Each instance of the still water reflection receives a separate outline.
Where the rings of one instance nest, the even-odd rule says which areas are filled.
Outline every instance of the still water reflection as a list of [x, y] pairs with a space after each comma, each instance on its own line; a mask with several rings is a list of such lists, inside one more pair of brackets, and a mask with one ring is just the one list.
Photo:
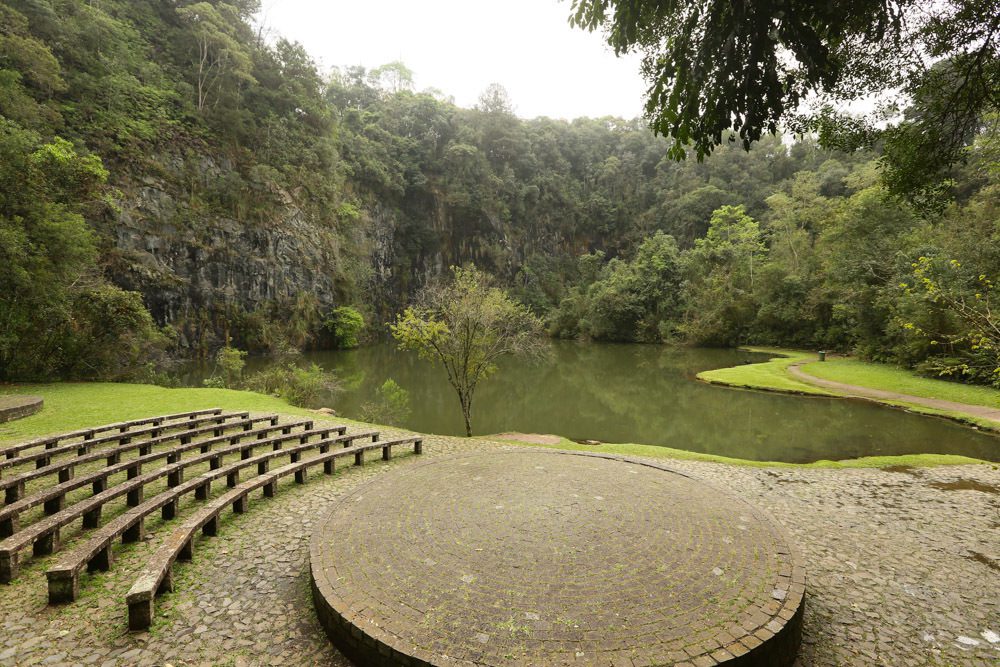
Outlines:
[[[741, 351], [564, 342], [552, 342], [551, 356], [541, 364], [507, 359], [498, 374], [481, 384], [474, 401], [473, 430], [479, 434], [515, 431], [559, 434], [574, 439], [643, 443], [749, 459], [795, 462], [913, 453], [949, 453], [1000, 461], [1000, 439], [940, 419], [918, 416], [860, 401], [787, 396], [714, 387], [695, 381], [696, 372], [765, 358]], [[303, 357], [336, 371], [346, 388], [327, 402], [341, 415], [357, 415], [360, 404], [373, 399], [376, 389], [390, 377], [410, 393], [411, 415], [403, 425], [421, 432], [458, 435], [465, 434], [458, 402], [441, 369], [385, 343], [351, 351], [309, 353]], [[261, 359], [251, 359], [247, 370], [268, 363]]]

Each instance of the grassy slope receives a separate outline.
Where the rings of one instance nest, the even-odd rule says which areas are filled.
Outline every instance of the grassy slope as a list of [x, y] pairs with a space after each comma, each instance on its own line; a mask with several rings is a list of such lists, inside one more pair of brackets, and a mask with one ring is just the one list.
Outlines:
[[[0, 393], [41, 395], [45, 400], [45, 408], [37, 415], [0, 425], [0, 444], [83, 427], [142, 417], [213, 407], [295, 415], [312, 415], [308, 410], [294, 407], [280, 399], [250, 392], [220, 389], [192, 388], [171, 389], [147, 385], [103, 383], [58, 383], [39, 385], [0, 386]], [[809, 464], [751, 461], [643, 444], [605, 444], [595, 448], [564, 439], [557, 445], [544, 445], [553, 448], [669, 459], [697, 460], [733, 464], [774, 467], [874, 467], [890, 465], [934, 465], [980, 463], [975, 459], [957, 456], [929, 455], [911, 455], [895, 457], [869, 457], [845, 461], [821, 461]], [[506, 442], [504, 444], [538, 445]], [[353, 422], [338, 417], [338, 421]]]
[[[1000, 408], [1000, 390], [966, 385], [918, 376], [909, 371], [886, 365], [849, 359], [833, 359], [820, 363], [813, 353], [786, 349], [745, 347], [750, 351], [779, 355], [765, 362], [703, 372], [698, 374], [699, 379], [714, 384], [787, 393], [837, 397], [848, 395], [834, 390], [811, 386], [789, 375], [786, 370], [789, 365], [798, 361], [812, 361], [802, 366], [803, 371], [821, 378], [872, 388], [930, 398], [935, 398]], [[1000, 430], [995, 422], [962, 412], [937, 409], [902, 401], [869, 399], [891, 406], [926, 415], [942, 417], [994, 431]]]
[[172, 389], [148, 385], [105, 383], [56, 383], [47, 384], [0, 386], [0, 394], [30, 394], [44, 397], [44, 409], [36, 415], [0, 425], [0, 443], [25, 439], [42, 435], [131, 419], [212, 407], [298, 415], [312, 414], [307, 410], [294, 407], [280, 399], [256, 393], [223, 389], [191, 388]]
[[837, 358], [824, 363], [815, 362], [803, 365], [802, 370], [810, 375], [829, 380], [866, 387], [928, 398], [952, 401], [995, 408], [1000, 408], [1000, 391], [988, 387], [968, 385], [919, 376], [907, 370], [891, 366], [864, 362], [852, 359], [843, 359]]
[[697, 375], [698, 379], [711, 383], [743, 388], [763, 389], [788, 393], [830, 396], [836, 395], [826, 390], [801, 382], [787, 374], [786, 368], [793, 363], [817, 358], [814, 353], [768, 348], [744, 348], [752, 351], [776, 355], [767, 362], [743, 365], [701, 372]]

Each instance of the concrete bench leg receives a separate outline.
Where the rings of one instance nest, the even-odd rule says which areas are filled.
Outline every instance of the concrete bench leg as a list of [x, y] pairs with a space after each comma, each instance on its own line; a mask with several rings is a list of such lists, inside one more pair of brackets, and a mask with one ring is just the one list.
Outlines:
[[107, 486], [107, 478], [101, 478], [96, 480], [92, 484], [92, 494], [96, 495], [106, 490]]
[[133, 632], [142, 631], [149, 628], [151, 624], [154, 612], [154, 602], [152, 597], [146, 599], [128, 601], [128, 622], [129, 630]]
[[191, 440], [191, 436], [189, 435], [182, 435], [179, 437], [179, 441], [181, 445], [185, 445], [190, 444]]
[[299, 452], [292, 452], [291, 454], [290, 452], [289, 462], [292, 463], [296, 463], [300, 461], [301, 457], [301, 453]]
[[144, 518], [140, 517], [137, 521], [126, 529], [122, 534], [122, 543], [124, 544], [137, 542], [142, 540], [145, 535], [144, 522]]
[[184, 468], [179, 468], [175, 470], [168, 473], [167, 480], [167, 484], [170, 489], [177, 486], [183, 482], [184, 473], [183, 472]]
[[63, 483], [69, 481], [73, 478], [75, 468], [71, 466], [63, 469], [59, 471], [58, 476], [59, 483]]
[[127, 506], [134, 507], [138, 505], [142, 502], [144, 495], [144, 486], [139, 486], [127, 492]]
[[141, 474], [141, 464], [137, 464], [134, 465], [127, 468], [127, 479], [132, 479], [136, 477]]
[[281, 434], [285, 435], [290, 434], [291, 430], [291, 427], [286, 425], [281, 428]]
[[46, 515], [52, 515], [62, 510], [65, 505], [65, 494], [61, 494], [44, 502], [43, 508]]
[[269, 466], [270, 460], [266, 459], [259, 462], [257, 466], [258, 475], [265, 474], [269, 471]]
[[172, 452], [167, 454], [166, 460], [167, 464], [174, 464], [180, 461], [180, 452]]
[[24, 481], [18, 482], [11, 486], [5, 489], [5, 504], [11, 504], [24, 496]]
[[189, 538], [184, 544], [178, 552], [177, 560], [190, 561], [193, 559], [193, 540]]
[[204, 444], [200, 446], [200, 453], [207, 453], [210, 451], [211, 447], [210, 445]]
[[107, 456], [106, 461], [107, 466], [117, 465], [120, 461], [120, 452], [117, 452]]
[[354, 465], [359, 466], [364, 465], [364, 456], [365, 450], [360, 450], [355, 453], [355, 461]]
[[92, 529], [98, 527], [100, 523], [102, 506], [99, 506], [84, 513], [82, 519], [84, 528]]
[[9, 537], [15, 533], [19, 528], [18, 515], [12, 515], [0, 521], [0, 538], [4, 538]]
[[42, 556], [51, 554], [59, 549], [60, 545], [60, 530], [57, 528], [41, 536], [34, 541], [32, 549], [34, 556]]
[[334, 473], [335, 469], [335, 459], [331, 459], [324, 462], [324, 474], [330, 475]]
[[40, 469], [49, 465], [51, 461], [50, 457], [44, 456], [36, 460], [36, 469]]
[[161, 508], [161, 516], [163, 520], [170, 520], [176, 517], [178, 510], [179, 500], [176, 498], [170, 501]]
[[275, 496], [276, 490], [276, 481], [271, 481], [263, 486], [263, 496], [270, 498]]
[[[152, 446], [147, 444], [143, 444], [138, 448], [138, 452], [140, 456], [145, 456], [151, 453]], [[156, 437], [154, 433], [153, 437]]]
[[210, 537], [215, 537], [218, 533], [218, 515], [212, 517], [206, 522], [202, 528], [203, 535]]
[[295, 471], [294, 476], [296, 483], [303, 484], [307, 481], [308, 475], [307, 469], [303, 469]]
[[16, 578], [19, 571], [18, 552], [0, 552], [0, 583], [9, 583]]
[[391, 459], [391, 446], [382, 446], [382, 460], [387, 461]]
[[221, 467], [222, 463], [222, 457], [221, 455], [215, 456], [210, 459], [210, 469], [215, 470]]
[[232, 508], [234, 513], [239, 514], [245, 513], [247, 508], [247, 496], [244, 495], [233, 502]]
[[49, 604], [56, 604], [67, 603], [75, 601], [79, 593], [79, 587], [78, 578], [75, 573], [71, 572], [57, 571], [51, 571], [47, 573], [48, 583], [48, 600]]
[[299, 439], [299, 444], [305, 444], [307, 443], [309, 439], [309, 435], [301, 435]]
[[226, 478], [228, 487], [233, 488], [238, 485], [240, 476], [239, 470], [235, 470], [229, 473], [228, 473]]
[[77, 456], [83, 456], [89, 452], [89, 445], [85, 445], [81, 447], [78, 447], [77, 452]]
[[319, 453], [322, 454], [328, 453], [330, 447], [329, 443], [325, 443], [320, 445], [319, 449]]
[[88, 572], [101, 571], [109, 571], [113, 563], [113, 544], [109, 541], [87, 564]]
[[241, 460], [245, 460], [251, 458], [252, 454], [252, 447], [247, 447], [240, 450], [240, 454]]
[[206, 480], [202, 485], [198, 486], [195, 490], [195, 500], [205, 500], [209, 497], [211, 490], [211, 484], [210, 480]]
[[423, 453], [422, 450], [422, 444], [423, 444], [421, 440], [419, 440], [414, 443], [414, 450], [415, 454], [419, 455]]

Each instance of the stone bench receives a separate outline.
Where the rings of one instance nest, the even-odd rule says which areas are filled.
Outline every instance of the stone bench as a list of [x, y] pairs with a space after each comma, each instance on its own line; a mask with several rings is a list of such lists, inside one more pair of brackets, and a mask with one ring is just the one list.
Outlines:
[[205, 536], [217, 535], [219, 516], [224, 509], [231, 505], [235, 513], [245, 512], [248, 494], [258, 488], [263, 489], [265, 498], [273, 496], [280, 478], [293, 474], [297, 483], [306, 482], [308, 468], [323, 463], [325, 473], [333, 473], [335, 459], [354, 455], [356, 465], [364, 464], [364, 452], [375, 449], [382, 449], [384, 459], [390, 458], [393, 446], [413, 444], [415, 453], [422, 454], [422, 437], [410, 437], [390, 441], [378, 442], [322, 453], [315, 457], [295, 462], [256, 477], [236, 486], [212, 501], [189, 518], [167, 538], [141, 573], [126, 596], [130, 631], [140, 631], [149, 628], [154, 614], [154, 601], [157, 594], [172, 590], [172, 566], [176, 560], [190, 560], [193, 556], [193, 540], [199, 528]]
[[[0, 583], [7, 583], [16, 578], [19, 568], [19, 553], [31, 545], [34, 556], [47, 555], [60, 550], [60, 529], [78, 518], [82, 518], [84, 528], [98, 528], [103, 505], [126, 494], [128, 507], [135, 507], [142, 503], [144, 485], [167, 476], [169, 486], [181, 485], [184, 468], [208, 462], [215, 468], [213, 461], [221, 461], [222, 453], [212, 452], [198, 457], [182, 461], [133, 478], [107, 489], [27, 527], [0, 542]], [[270, 455], [281, 455], [280, 449], [283, 442], [297, 438], [302, 442], [314, 435], [327, 435], [334, 432], [341, 432], [347, 427], [335, 426], [239, 444], [233, 447], [231, 451], [242, 451], [256, 446], [273, 445], [275, 449]], [[210, 480], [202, 476], [194, 488], [196, 497], [205, 498], [210, 491]], [[244, 467], [254, 464], [255, 460], [246, 460], [232, 466]], [[224, 468], [219, 474], [228, 474]], [[364, 433], [355, 437], [361, 437], [369, 433]]]
[[158, 425], [164, 422], [185, 419], [191, 419], [205, 415], [217, 415], [223, 413], [221, 408], [206, 409], [114, 423], [35, 439], [0, 449], [0, 454], [9, 459], [16, 458], [22, 451], [41, 446], [52, 448], [62, 441], [78, 438], [85, 440], [92, 440], [97, 434], [115, 430], [122, 432], [127, 431], [133, 427], [148, 424]]
[[164, 436], [119, 445], [113, 448], [82, 454], [38, 468], [30, 472], [0, 480], [0, 488], [4, 491], [6, 504], [12, 504], [23, 497], [26, 482], [52, 474], [58, 474], [60, 483], [72, 479], [76, 466], [105, 458], [109, 467], [120, 463], [122, 454], [135, 450], [139, 451], [140, 456], [148, 454], [153, 447], [174, 441], [179, 441], [183, 444], [187, 444], [195, 437], [210, 432], [219, 437], [227, 430], [241, 426], [245, 432], [251, 430], [256, 423], [268, 422], [272, 425], [277, 425], [278, 419], [277, 415], [250, 418], [248, 413], [235, 413], [212, 419], [237, 417], [237, 421], [225, 421]]
[[244, 419], [249, 417], [249, 412], [234, 412], [192, 418], [183, 421], [162, 423], [142, 428], [121, 432], [111, 435], [93, 438], [79, 442], [49, 447], [40, 451], [0, 460], [0, 471], [34, 462], [37, 468], [48, 466], [51, 462], [52, 457], [75, 451], [78, 457], [85, 455], [94, 447], [111, 443], [129, 444], [133, 439], [148, 436], [155, 439], [163, 433], [176, 430], [189, 431], [204, 424], [221, 424], [231, 419]]
[[[180, 498], [194, 490], [197, 499], [207, 499], [212, 481], [225, 477], [230, 488], [238, 486], [238, 472], [245, 468], [255, 466], [266, 474], [269, 461], [287, 454], [293, 463], [298, 462], [303, 451], [318, 449], [325, 455], [332, 443], [343, 442], [349, 446], [354, 440], [369, 437], [376, 441], [379, 434], [373, 431], [344, 434], [335, 427], [303, 432], [290, 437], [278, 438], [232, 447], [227, 454], [255, 447], [299, 438], [299, 446], [283, 449], [276, 447], [273, 451], [253, 457], [246, 458], [226, 466], [211, 470], [190, 481], [180, 483], [135, 507], [99, 529], [85, 542], [63, 556], [47, 573], [50, 603], [68, 602], [75, 599], [78, 593], [79, 577], [85, 566], [89, 571], [109, 569], [113, 561], [112, 547], [115, 539], [120, 536], [123, 543], [136, 542], [145, 535], [144, 522], [146, 517], [161, 509], [164, 520], [172, 519], [176, 514]], [[310, 443], [305, 441], [317, 434], [321, 439]], [[333, 432], [338, 432], [337, 438], [328, 437]]]
[[103, 468], [92, 473], [71, 479], [18, 500], [0, 509], [0, 539], [9, 537], [19, 530], [18, 518], [24, 512], [43, 503], [45, 515], [51, 515], [64, 509], [66, 494], [77, 489], [91, 484], [95, 495], [107, 489], [107, 478], [124, 471], [130, 479], [138, 475], [144, 465], [166, 458], [168, 464], [179, 462], [182, 453], [192, 449], [200, 449], [202, 453], [211, 451], [212, 447], [220, 443], [237, 444], [245, 438], [255, 436], [260, 439], [277, 430], [286, 435], [299, 426], [309, 431], [314, 425], [313, 420], [305, 420], [276, 425], [271, 425], [227, 435], [218, 435], [208, 439], [181, 444], [164, 451], [153, 452], [121, 463]]

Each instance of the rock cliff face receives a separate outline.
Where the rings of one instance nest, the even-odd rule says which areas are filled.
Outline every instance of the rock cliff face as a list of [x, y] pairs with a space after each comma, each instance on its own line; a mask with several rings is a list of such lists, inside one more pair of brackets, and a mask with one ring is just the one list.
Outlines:
[[[193, 337], [202, 335], [207, 320], [217, 319], [235, 311], [251, 312], [306, 295], [313, 298], [322, 312], [344, 303], [349, 283], [357, 278], [346, 274], [357, 271], [358, 255], [367, 249], [366, 233], [345, 244], [344, 234], [327, 222], [321, 221], [300, 208], [285, 192], [267, 209], [263, 220], [242, 220], [211, 213], [186, 196], [176, 178], [146, 177], [136, 182], [127, 181], [116, 184], [121, 194], [117, 211], [104, 222], [103, 234], [112, 246], [106, 249], [107, 269], [112, 279], [123, 287], [141, 292], [156, 322], [178, 328], [181, 347], [194, 346]], [[374, 280], [387, 273], [391, 258], [384, 249], [372, 256], [380, 270], [371, 273]], [[372, 246], [377, 249], [391, 247], [391, 228], [388, 236]], [[205, 167], [218, 177], [226, 170], [209, 161]]]

